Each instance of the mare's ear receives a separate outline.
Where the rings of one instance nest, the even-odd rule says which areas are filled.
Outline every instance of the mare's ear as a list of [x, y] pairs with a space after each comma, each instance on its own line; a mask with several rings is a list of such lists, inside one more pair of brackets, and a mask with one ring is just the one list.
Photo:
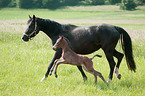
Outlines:
[[29, 15], [30, 20], [31, 18], [31, 16]]
[[34, 21], [36, 17], [34, 16], [36, 15], [33, 15], [33, 19]]
[[59, 38], [63, 38], [63, 35], [59, 35]]

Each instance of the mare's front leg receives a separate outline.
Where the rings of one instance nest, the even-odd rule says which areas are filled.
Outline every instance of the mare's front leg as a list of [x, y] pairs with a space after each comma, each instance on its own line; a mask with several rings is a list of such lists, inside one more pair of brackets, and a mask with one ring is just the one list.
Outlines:
[[[48, 76], [50, 72], [50, 70], [52, 67], [54, 63], [55, 60], [60, 58], [62, 53], [62, 49], [57, 49], [59, 50], [56, 50], [55, 54], [51, 62], [48, 67], [47, 71], [41, 81], [41, 82], [45, 80]], [[53, 70], [51, 70], [51, 71], [52, 71]]]

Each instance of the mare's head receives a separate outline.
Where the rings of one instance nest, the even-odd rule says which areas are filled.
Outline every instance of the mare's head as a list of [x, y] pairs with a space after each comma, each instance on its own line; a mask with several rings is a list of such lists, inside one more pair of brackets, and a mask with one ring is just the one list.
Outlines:
[[62, 47], [64, 44], [63, 40], [64, 42], [64, 37], [63, 36], [59, 36], [59, 37], [53, 47], [54, 50], [58, 50], [56, 49], [62, 48]]
[[22, 41], [23, 40], [26, 42], [30, 40], [34, 37], [39, 33], [39, 29], [37, 21], [37, 17], [36, 19], [35, 15], [32, 16], [34, 17], [30, 17], [29, 15], [28, 26], [25, 32], [22, 37]]

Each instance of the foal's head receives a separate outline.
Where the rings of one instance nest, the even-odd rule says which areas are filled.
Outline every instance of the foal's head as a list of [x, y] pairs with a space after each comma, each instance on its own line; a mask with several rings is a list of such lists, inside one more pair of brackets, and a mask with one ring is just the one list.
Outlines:
[[56, 50], [60, 48], [62, 48], [62, 45], [63, 47], [65, 43], [64, 42], [64, 37], [63, 36], [59, 36], [58, 40], [56, 42], [53, 47], [54, 50]]

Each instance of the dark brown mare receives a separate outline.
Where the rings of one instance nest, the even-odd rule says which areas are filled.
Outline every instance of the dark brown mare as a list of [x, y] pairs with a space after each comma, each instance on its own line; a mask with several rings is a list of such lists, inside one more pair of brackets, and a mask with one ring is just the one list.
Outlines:
[[[101, 73], [97, 71], [93, 68], [93, 64], [92, 59], [94, 58], [89, 58], [85, 56], [77, 54], [73, 51], [72, 50], [68, 44], [69, 40], [62, 36], [60, 36], [58, 40], [56, 42], [53, 47], [54, 50], [56, 50], [60, 48], [62, 48], [62, 59], [56, 59], [52, 67], [50, 71], [50, 75], [51, 74], [51, 70], [53, 70], [54, 66], [55, 68], [54, 73], [57, 78], [57, 74], [56, 72], [59, 64], [63, 63], [64, 64], [68, 64], [80, 66], [84, 66], [86, 70], [90, 73], [94, 75], [95, 79], [95, 83], [97, 84], [97, 76], [99, 76], [108, 86], [108, 84]], [[97, 54], [96, 56], [98, 56]]]
[[[23, 40], [27, 42], [28, 41], [34, 37], [40, 32], [38, 31], [43, 31], [52, 41], [53, 46], [59, 37], [59, 35], [63, 35], [65, 37], [70, 41], [71, 49], [78, 54], [90, 54], [100, 49], [101, 48], [104, 52], [108, 61], [110, 66], [110, 70], [108, 82], [112, 80], [113, 76], [113, 72], [115, 72], [116, 75], [120, 80], [121, 76], [119, 73], [119, 67], [121, 62], [124, 55], [116, 50], [115, 47], [120, 37], [122, 42], [122, 48], [124, 52], [126, 59], [128, 67], [130, 70], [135, 72], [136, 68], [136, 67], [133, 56], [132, 48], [132, 44], [130, 36], [128, 34], [123, 28], [116, 26], [104, 24], [89, 26], [85, 27], [81, 27], [73, 25], [67, 24], [61, 24], [54, 21], [52, 21], [48, 19], [36, 18], [34, 14], [33, 16], [28, 20], [28, 26], [23, 36], [22, 37]], [[48, 77], [50, 70], [53, 65], [55, 60], [60, 58], [62, 53], [62, 49], [57, 49], [59, 50], [56, 50], [55, 54], [49, 66], [45, 75], [42, 79], [41, 81], [42, 81]], [[84, 80], [88, 79], [87, 78], [82, 68], [82, 66], [77, 66], [80, 71], [82, 74]], [[118, 59], [117, 64], [115, 62], [113, 56], [117, 58]]]

